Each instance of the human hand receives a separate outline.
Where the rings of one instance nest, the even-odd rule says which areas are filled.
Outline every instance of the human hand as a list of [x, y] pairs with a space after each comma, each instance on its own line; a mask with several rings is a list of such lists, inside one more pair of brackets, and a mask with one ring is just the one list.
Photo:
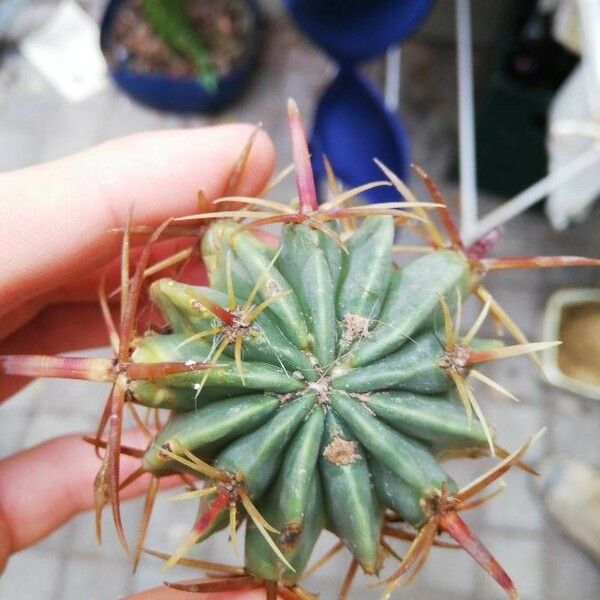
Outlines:
[[201, 598], [201, 600], [266, 600], [266, 592], [261, 589], [257, 590], [225, 592], [203, 594], [199, 596], [186, 591], [180, 591], [166, 586], [162, 586], [143, 592], [128, 596], [123, 600], [189, 600], [193, 597]]
[[[107, 336], [96, 298], [100, 274], [118, 261], [121, 239], [109, 230], [124, 227], [133, 203], [134, 209], [132, 225], [158, 225], [167, 218], [197, 212], [197, 192], [201, 188], [209, 200], [222, 195], [231, 172], [252, 130], [249, 126], [231, 125], [194, 130], [168, 131], [136, 135], [108, 142], [88, 151], [50, 163], [0, 175], [0, 354], [53, 354], [107, 344]], [[0, 461], [0, 573], [9, 555], [35, 543], [80, 511], [93, 507], [93, 481], [100, 464], [92, 447], [84, 443], [80, 436], [68, 436], [50, 441]], [[256, 139], [237, 188], [239, 195], [256, 195], [266, 184], [274, 162], [274, 150], [268, 137], [261, 132]], [[167, 256], [189, 244], [189, 240], [170, 239], [157, 245], [152, 258]], [[0, 402], [28, 382], [27, 378], [3, 377], [0, 381]], [[120, 473], [125, 477], [137, 467], [136, 461], [124, 455]], [[142, 478], [126, 490], [125, 498], [142, 492], [146, 483]], [[136, 445], [133, 432], [123, 443]]]

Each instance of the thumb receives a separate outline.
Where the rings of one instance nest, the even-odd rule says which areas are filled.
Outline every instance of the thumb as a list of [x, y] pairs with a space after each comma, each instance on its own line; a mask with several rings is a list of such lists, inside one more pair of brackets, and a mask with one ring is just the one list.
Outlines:
[[[157, 225], [170, 216], [180, 216], [197, 211], [197, 193], [201, 188], [210, 200], [223, 193], [229, 177], [253, 130], [250, 125], [227, 125], [207, 128], [146, 133], [117, 139], [71, 157], [18, 171], [0, 175], [0, 289], [0, 305], [5, 313], [27, 300], [104, 265], [119, 252], [120, 236], [109, 233], [110, 229], [124, 226], [134, 205], [133, 224]], [[264, 187], [273, 167], [274, 151], [268, 136], [262, 132], [257, 136], [236, 192], [246, 195], [256, 194]]]
[[[190, 600], [190, 595], [196, 595], [185, 591], [176, 590], [165, 586], [161, 586], [147, 591], [128, 596], [122, 600]], [[242, 591], [224, 592], [201, 594], [202, 600], [266, 600], [266, 590], [258, 589], [260, 590]]]

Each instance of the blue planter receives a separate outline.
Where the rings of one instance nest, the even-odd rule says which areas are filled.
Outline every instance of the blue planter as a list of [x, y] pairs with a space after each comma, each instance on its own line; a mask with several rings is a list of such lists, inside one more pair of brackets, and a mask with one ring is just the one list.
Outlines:
[[[337, 176], [347, 186], [352, 187], [383, 178], [383, 174], [373, 161], [374, 156], [379, 159], [405, 180], [408, 170], [409, 153], [407, 136], [397, 116], [385, 108], [377, 91], [371, 83], [351, 69], [341, 69], [337, 76], [326, 90], [318, 105], [311, 140], [311, 149], [313, 168], [317, 179], [325, 176], [322, 158], [323, 153], [329, 158]], [[389, 187], [373, 188], [363, 195], [369, 202], [398, 201], [398, 194]]]
[[[356, 72], [357, 63], [381, 55], [392, 45], [399, 43], [414, 32], [428, 14], [434, 0], [283, 0], [297, 26], [341, 66], [338, 76], [326, 90], [318, 103], [311, 142], [313, 167], [317, 177], [323, 178], [325, 174], [321, 154], [327, 155], [337, 176], [348, 186], [356, 186], [381, 178], [382, 174], [372, 161], [376, 156], [406, 181], [408, 173], [409, 147], [407, 136], [397, 116], [388, 110], [377, 89]], [[365, 193], [364, 197], [370, 202], [381, 202], [397, 198], [397, 194], [388, 188], [376, 188]]]
[[433, 4], [433, 0], [285, 0], [286, 5], [298, 27], [306, 33], [312, 40], [340, 63], [353, 63], [380, 55], [392, 44], [398, 43], [411, 34], [423, 20]]
[[[160, 110], [179, 112], [214, 112], [224, 108], [238, 97], [248, 79], [255, 64], [260, 44], [260, 15], [255, 0], [245, 0], [251, 10], [255, 12], [257, 25], [253, 42], [245, 61], [229, 74], [219, 79], [216, 92], [212, 93], [206, 91], [195, 78], [174, 77], [157, 73], [141, 73], [129, 67], [126, 62], [109, 66], [111, 75], [117, 86], [138, 102]], [[114, 21], [124, 0], [111, 0], [108, 5], [101, 26], [101, 48], [105, 53]]]

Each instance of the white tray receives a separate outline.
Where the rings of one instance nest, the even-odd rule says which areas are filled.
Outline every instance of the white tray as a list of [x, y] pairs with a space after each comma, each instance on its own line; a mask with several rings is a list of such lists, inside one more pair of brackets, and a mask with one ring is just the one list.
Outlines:
[[[546, 306], [543, 323], [543, 340], [555, 340], [560, 339], [560, 328], [563, 308], [589, 302], [600, 302], [600, 289], [588, 288], [567, 288], [554, 293], [550, 298]], [[559, 346], [544, 351], [542, 358], [545, 372], [549, 382], [558, 387], [594, 400], [600, 400], [600, 387], [568, 376], [559, 368], [558, 359]], [[598, 361], [598, 368], [600, 371], [600, 355]]]

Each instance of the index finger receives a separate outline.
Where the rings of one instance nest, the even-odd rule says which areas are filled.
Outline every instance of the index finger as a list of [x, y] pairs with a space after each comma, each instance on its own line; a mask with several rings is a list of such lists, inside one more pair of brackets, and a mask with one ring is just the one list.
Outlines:
[[[10, 173], [0, 175], [0, 279], [0, 305], [5, 313], [43, 291], [52, 289], [105, 264], [119, 252], [120, 238], [108, 231], [125, 225], [130, 209], [134, 205], [133, 224], [157, 225], [169, 217], [194, 213], [197, 205], [197, 193], [201, 188], [210, 200], [223, 193], [230, 174], [253, 129], [250, 125], [226, 125], [193, 130], [167, 131], [139, 134], [115, 140], [68, 158]], [[272, 170], [275, 152], [269, 139], [262, 131], [255, 140], [236, 192], [245, 195], [255, 194], [263, 188]]]
[[[198, 596], [188, 592], [177, 590], [166, 586], [162, 586], [128, 596], [122, 600], [190, 600], [190, 596]], [[205, 594], [201, 595], [202, 600], [266, 600], [266, 593], [264, 590], [253, 590], [241, 592], [237, 591], [231, 592], [224, 592]]]

